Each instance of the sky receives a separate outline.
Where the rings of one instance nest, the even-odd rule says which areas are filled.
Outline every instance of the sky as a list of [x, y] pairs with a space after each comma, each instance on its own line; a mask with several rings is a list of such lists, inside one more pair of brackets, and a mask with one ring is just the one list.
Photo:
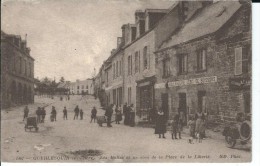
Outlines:
[[35, 60], [34, 68], [35, 78], [41, 79], [47, 76], [58, 81], [62, 75], [66, 80], [71, 81], [78, 79], [82, 80], [93, 76], [95, 67], [97, 73], [104, 60], [109, 56], [112, 49], [116, 47], [116, 38], [122, 36], [121, 25], [128, 23], [134, 23], [134, 13], [136, 9], [155, 8], [160, 8], [164, 9], [168, 8], [174, 3], [173, 0], [5, 0], [1, 2], [1, 24], [2, 30], [6, 33], [20, 35], [24, 39], [27, 33], [27, 46], [31, 48], [31, 55]]

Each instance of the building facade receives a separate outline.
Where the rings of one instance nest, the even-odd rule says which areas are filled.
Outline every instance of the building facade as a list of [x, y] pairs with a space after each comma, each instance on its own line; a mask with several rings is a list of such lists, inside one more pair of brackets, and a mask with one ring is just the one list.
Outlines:
[[[127, 36], [128, 34], [132, 37], [130, 42], [126, 40], [125, 42], [126, 44], [124, 48], [124, 62], [125, 66], [124, 73], [124, 99], [126, 103], [130, 104], [134, 104], [135, 110], [136, 108], [137, 121], [148, 121], [153, 120], [155, 107], [154, 100], [155, 100], [154, 85], [156, 81], [155, 59], [155, 55], [154, 53], [161, 44], [165, 40], [179, 27], [179, 19], [178, 15], [179, 11], [178, 4], [176, 3], [168, 9], [147, 9], [143, 12], [139, 10], [135, 12], [135, 17], [136, 21], [135, 26], [129, 27], [129, 24], [123, 26], [123, 36]], [[133, 32], [133, 27], [137, 28]], [[127, 32], [132, 30], [132, 32], [127, 34]], [[132, 34], [136, 32], [136, 35], [132, 35]]]
[[182, 28], [173, 35], [168, 41], [164, 42], [162, 46], [156, 53], [157, 82], [155, 86], [156, 100], [156, 105], [163, 107], [169, 119], [179, 112], [183, 112], [186, 116], [186, 122], [189, 118], [189, 115], [193, 115], [197, 112], [203, 112], [209, 121], [217, 123], [223, 121], [234, 121], [235, 117], [238, 112], [251, 113], [251, 49], [251, 26], [250, 28], [251, 11], [250, 7], [236, 2], [220, 1], [216, 3], [211, 3], [201, 7], [194, 17], [185, 23]]
[[21, 36], [9, 34], [7, 34], [1, 31], [1, 105], [3, 108], [17, 105], [33, 103], [34, 101], [34, 59], [30, 55], [30, 49], [27, 45], [27, 41], [21, 39]]
[[94, 95], [94, 84], [93, 79], [87, 79], [85, 80], [76, 80], [76, 82], [71, 82], [69, 86], [69, 90], [70, 94], [81, 95]]
[[[135, 13], [135, 24], [124, 24], [122, 27], [122, 34], [121, 47], [113, 50], [110, 56], [103, 64], [98, 76], [101, 81], [103, 71], [104, 78], [106, 105], [111, 104], [118, 104], [118, 97], [121, 98], [118, 92], [117, 88], [122, 86], [122, 103], [133, 104], [136, 112], [136, 121], [154, 121], [156, 112], [160, 107], [166, 114], [168, 119], [171, 119], [176, 113], [183, 112], [188, 122], [189, 115], [193, 115], [197, 112], [204, 112], [208, 120], [216, 123], [225, 120], [233, 121], [238, 111], [250, 114], [251, 106], [251, 24], [251, 6], [246, 3], [237, 2], [219, 1], [178, 1], [167, 9], [146, 9], [145, 11], [137, 10]], [[117, 63], [121, 57], [123, 55], [122, 72], [122, 76], [117, 73]], [[99, 81], [99, 89], [102, 89], [101, 82]]]

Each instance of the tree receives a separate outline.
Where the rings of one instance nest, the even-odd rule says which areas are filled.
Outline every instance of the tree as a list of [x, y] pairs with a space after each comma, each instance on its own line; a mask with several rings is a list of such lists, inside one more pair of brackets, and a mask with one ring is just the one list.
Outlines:
[[60, 78], [60, 82], [63, 83], [65, 82], [65, 80], [63, 76]]

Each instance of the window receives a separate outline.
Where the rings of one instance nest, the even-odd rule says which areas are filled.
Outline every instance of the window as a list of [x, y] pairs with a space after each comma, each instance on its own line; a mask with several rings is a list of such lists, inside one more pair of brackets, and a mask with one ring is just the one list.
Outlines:
[[145, 46], [143, 50], [143, 62], [144, 70], [147, 69], [148, 69], [148, 57], [147, 53], [148, 49], [147, 51], [147, 46]]
[[116, 63], [116, 77], [120, 76], [117, 74], [119, 74], [118, 69], [118, 60]]
[[77, 89], [79, 89], [79, 86], [77, 86]]
[[164, 61], [163, 59], [163, 77], [167, 77], [170, 76], [171, 72], [170, 74], [170, 60], [169, 59], [165, 59]]
[[188, 71], [187, 68], [187, 54], [182, 54], [178, 56], [178, 60], [179, 74], [183, 74], [187, 72]]
[[132, 56], [128, 56], [128, 75], [132, 75]]
[[14, 73], [16, 70], [16, 59], [14, 55], [13, 57], [13, 62], [12, 65], [13, 63], [12, 69]]
[[82, 85], [81, 89], [84, 89], [84, 85]]
[[115, 62], [113, 65], [113, 79], [115, 79]]
[[88, 89], [88, 85], [86, 85], [86, 89]]
[[19, 57], [19, 72], [21, 75], [22, 71], [22, 59], [23, 58]]
[[197, 51], [197, 69], [198, 71], [202, 71], [206, 70], [206, 50], [204, 49]]
[[106, 80], [108, 86], [108, 72], [106, 72]]
[[128, 90], [128, 103], [130, 106], [131, 102], [131, 87], [129, 87]]
[[119, 61], [119, 76], [121, 76], [121, 70], [122, 66], [121, 65], [122, 61]]
[[32, 71], [30, 70], [32, 70], [30, 61], [29, 64], [29, 77], [33, 76], [32, 75]]
[[139, 72], [139, 67], [140, 69], [139, 64], [139, 52], [136, 51], [135, 54], [135, 73]]
[[132, 74], [132, 56], [131, 54], [130, 60], [131, 64], [130, 62], [130, 68], [131, 66], [130, 70], [131, 76]]
[[248, 65], [249, 67], [248, 63], [248, 61], [249, 63], [248, 58], [250, 54], [250, 50], [249, 47], [237, 47], [239, 48], [235, 48], [235, 75], [239, 75], [245, 73], [249, 72], [248, 71]]
[[24, 62], [24, 69], [25, 73], [24, 73], [26, 77], [27, 75], [27, 63], [25, 59]]

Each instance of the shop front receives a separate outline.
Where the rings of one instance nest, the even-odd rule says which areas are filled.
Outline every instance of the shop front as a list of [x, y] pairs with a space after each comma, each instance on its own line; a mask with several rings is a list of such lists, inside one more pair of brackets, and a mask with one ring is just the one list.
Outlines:
[[140, 81], [137, 81], [137, 92], [136, 107], [137, 113], [136, 113], [139, 118], [140, 121], [152, 121], [154, 116], [154, 89], [155, 77], [151, 77]]

